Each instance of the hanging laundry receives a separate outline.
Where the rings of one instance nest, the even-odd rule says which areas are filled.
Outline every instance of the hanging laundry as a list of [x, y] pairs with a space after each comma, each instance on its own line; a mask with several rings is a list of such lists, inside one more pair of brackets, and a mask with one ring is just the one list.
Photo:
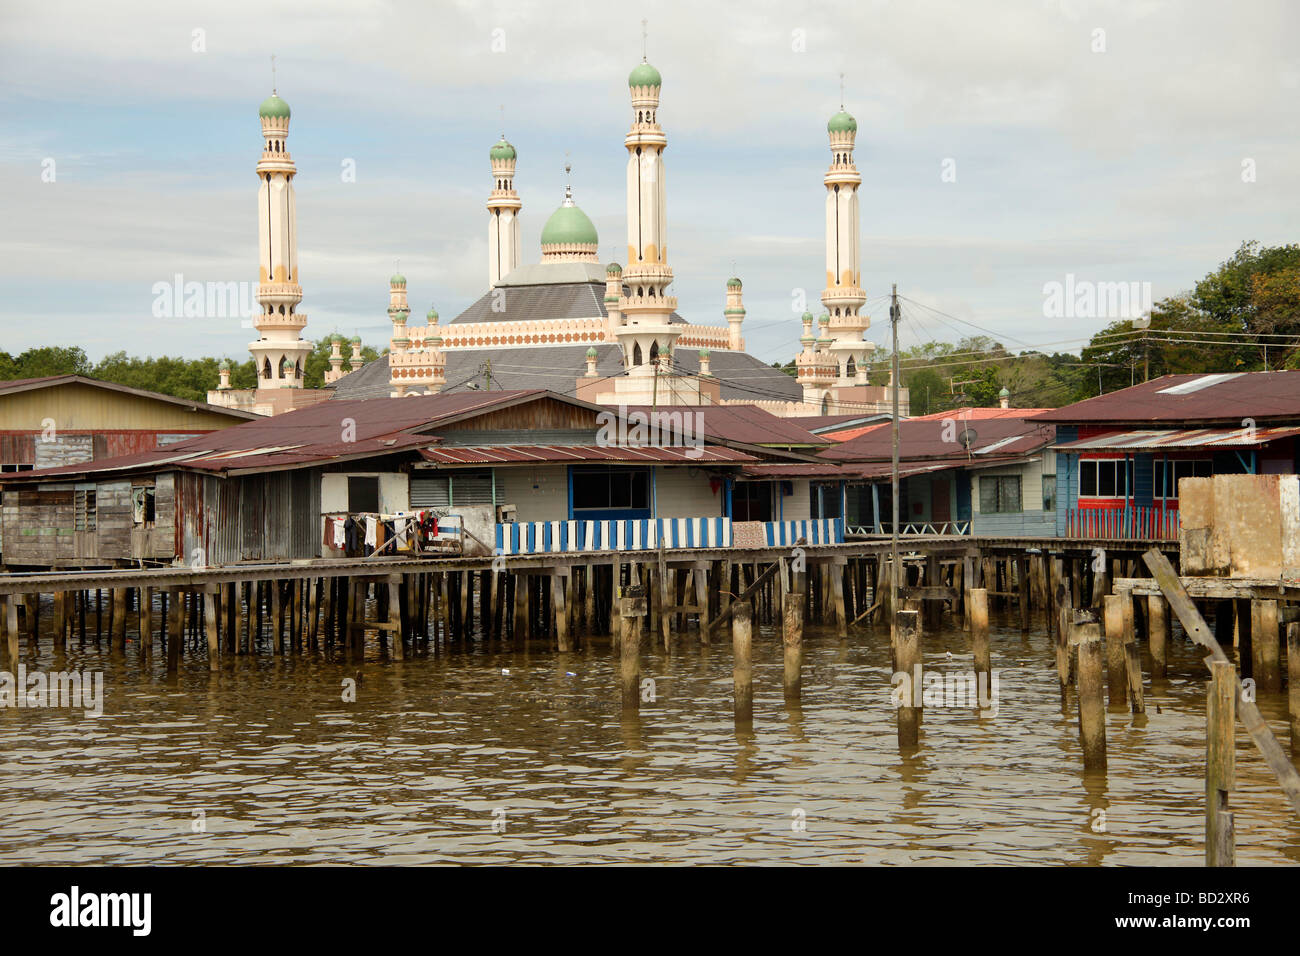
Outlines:
[[345, 523], [342, 519], [332, 519], [333, 529], [333, 546], [338, 549], [345, 549], [347, 543]]
[[368, 547], [373, 548], [377, 546], [377, 534], [378, 522], [375, 516], [369, 514], [365, 519], [365, 535], [364, 542]]

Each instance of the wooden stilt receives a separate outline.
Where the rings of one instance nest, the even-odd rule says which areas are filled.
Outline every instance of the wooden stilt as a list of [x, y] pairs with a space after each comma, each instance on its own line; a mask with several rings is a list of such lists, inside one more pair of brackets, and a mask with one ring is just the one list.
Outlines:
[[1162, 594], [1148, 595], [1148, 643], [1152, 661], [1152, 679], [1164, 679], [1167, 675], [1167, 646], [1170, 630], [1170, 624], [1168, 614], [1168, 603]]
[[917, 612], [910, 610], [899, 610], [896, 615], [896, 669], [895, 680], [901, 680], [901, 686], [896, 686], [895, 694], [902, 695], [896, 699], [896, 711], [898, 742], [900, 748], [913, 748], [918, 745], [923, 703], [920, 692], [921, 637], [919, 616]]
[[1105, 706], [1102, 689], [1102, 663], [1103, 651], [1100, 630], [1096, 624], [1075, 625], [1078, 657], [1077, 684], [1079, 723], [1085, 770], [1106, 770]]
[[752, 722], [753, 710], [752, 667], [751, 661], [752, 643], [752, 606], [747, 600], [734, 605], [732, 613], [734, 709], [736, 722], [745, 723]]
[[1225, 661], [1211, 661], [1211, 679], [1207, 686], [1206, 830], [1206, 867], [1229, 867], [1235, 865], [1235, 841], [1233, 816], [1230, 810], [1230, 795], [1235, 786], [1235, 709], [1237, 682], [1232, 665]]
[[1278, 605], [1277, 600], [1253, 600], [1251, 604], [1251, 626], [1250, 631], [1252, 662], [1252, 673], [1259, 691], [1272, 693], [1281, 691], [1280, 649], [1279, 640]]
[[1104, 598], [1105, 647], [1108, 697], [1110, 706], [1124, 706], [1127, 702], [1127, 662], [1125, 648], [1125, 626], [1123, 608], [1124, 598], [1132, 599], [1129, 595], [1111, 594]]
[[784, 697], [789, 702], [798, 701], [801, 696], [801, 673], [803, 654], [803, 621], [804, 603], [802, 594], [787, 592], [783, 599]]

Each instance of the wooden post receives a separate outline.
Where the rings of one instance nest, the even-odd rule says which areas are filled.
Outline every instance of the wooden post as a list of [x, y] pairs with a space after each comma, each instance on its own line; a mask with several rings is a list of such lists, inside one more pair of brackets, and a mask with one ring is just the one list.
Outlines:
[[1020, 619], [1022, 633], [1029, 633], [1031, 625], [1031, 610], [1030, 561], [1028, 556], [1021, 556], [1017, 561], [1017, 567]]
[[141, 601], [138, 618], [139, 626], [140, 654], [142, 658], [146, 659], [150, 656], [152, 647], [154, 587], [145, 587], [140, 589]]
[[1127, 661], [1125, 647], [1125, 625], [1123, 607], [1123, 602], [1127, 597], [1131, 602], [1131, 596], [1114, 594], [1104, 596], [1105, 647], [1106, 653], [1108, 698], [1111, 706], [1121, 706], [1127, 703]]
[[217, 604], [218, 595], [215, 588], [204, 595], [204, 611], [210, 670], [217, 671], [219, 664], [220, 646], [219, 642]]
[[1287, 647], [1289, 712], [1291, 732], [1291, 748], [1293, 754], [1300, 754], [1300, 623], [1292, 622], [1287, 625], [1286, 633]]
[[390, 575], [387, 584], [387, 614], [388, 634], [392, 659], [396, 661], [404, 660], [403, 635], [404, 625], [401, 612], [402, 606], [402, 597], [400, 587], [400, 575]]
[[1148, 641], [1152, 662], [1152, 679], [1164, 679], [1167, 675], [1167, 646], [1170, 630], [1167, 601], [1161, 594], [1148, 595]]
[[708, 582], [709, 566], [705, 564], [696, 565], [694, 577], [695, 601], [698, 608], [698, 626], [701, 644], [709, 644], [709, 635], [706, 627], [710, 615]]
[[977, 588], [969, 591], [971, 629], [975, 676], [978, 687], [981, 673], [991, 678], [991, 655], [989, 637], [988, 593], [986, 588]]
[[113, 588], [112, 593], [111, 634], [111, 645], [116, 652], [121, 653], [125, 651], [127, 602], [127, 588]]
[[784, 696], [787, 701], [797, 701], [801, 696], [801, 679], [804, 597], [801, 593], [787, 592], [783, 599]]
[[1278, 606], [1277, 600], [1253, 600], [1251, 604], [1251, 628], [1252, 674], [1258, 690], [1266, 692], [1280, 692], [1281, 688]]
[[896, 614], [896, 672], [894, 679], [903, 678], [902, 686], [895, 689], [897, 708], [897, 734], [900, 748], [915, 748], [919, 741], [919, 732], [922, 710], [922, 700], [918, 689], [923, 685], [917, 669], [920, 665], [920, 625], [918, 612], [910, 610], [899, 610]]
[[184, 623], [185, 617], [184, 592], [178, 589], [173, 589], [168, 593], [167, 624], [168, 635], [166, 651], [167, 655], [167, 673], [174, 673], [178, 670], [182, 646], [184, 639]]
[[752, 721], [752, 669], [751, 662], [752, 640], [752, 605], [747, 601], [735, 603], [732, 612], [734, 706], [735, 720], [746, 723]]
[[5, 598], [6, 641], [9, 666], [16, 671], [19, 654], [20, 641], [19, 637], [18, 604], [20, 596], [16, 594], [9, 594]]
[[[843, 569], [842, 565], [826, 564], [824, 570], [829, 577], [831, 594], [836, 622], [837, 635], [842, 638], [847, 636], [847, 622], [843, 581]], [[937, 558], [934, 567], [937, 571]]]
[[552, 609], [554, 615], [559, 652], [567, 652], [572, 650], [569, 633], [569, 623], [568, 604], [564, 578], [557, 570], [551, 577]]
[[1235, 788], [1235, 704], [1237, 684], [1234, 668], [1227, 661], [1211, 661], [1211, 680], [1207, 686], [1206, 830], [1206, 867], [1229, 867], [1235, 865], [1235, 846], [1233, 816], [1229, 808], [1231, 791]]
[[1075, 625], [1078, 652], [1077, 687], [1079, 723], [1085, 770], [1106, 770], [1105, 708], [1102, 689], [1102, 643], [1099, 628], [1094, 624]]
[[620, 664], [622, 707], [625, 713], [639, 711], [640, 688], [639, 659], [640, 623], [646, 612], [646, 597], [622, 597], [619, 602], [620, 614]]

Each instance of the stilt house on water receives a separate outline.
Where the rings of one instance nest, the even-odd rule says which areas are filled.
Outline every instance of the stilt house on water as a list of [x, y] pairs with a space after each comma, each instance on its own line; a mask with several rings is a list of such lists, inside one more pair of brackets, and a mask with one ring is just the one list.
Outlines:
[[[808, 521], [809, 481], [784, 482], [794, 505], [782, 515], [733, 525], [736, 483], [748, 480], [744, 469], [767, 462], [807, 463], [824, 441], [763, 411], [726, 410], [732, 419], [710, 430], [700, 409], [662, 409], [646, 413], [613, 410], [542, 390], [461, 393], [328, 402], [128, 456], [5, 477], [3, 492], [4, 565], [11, 569], [84, 568], [160, 565], [207, 566], [407, 552], [476, 555], [731, 546], [738, 536], [782, 542], [788, 534], [819, 541], [843, 541], [843, 523]], [[746, 427], [740, 438], [717, 434], [739, 421]]]

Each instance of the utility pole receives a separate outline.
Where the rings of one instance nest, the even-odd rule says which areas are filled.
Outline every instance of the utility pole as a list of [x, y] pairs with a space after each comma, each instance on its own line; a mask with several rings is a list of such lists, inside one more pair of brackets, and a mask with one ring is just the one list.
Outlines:
[[491, 364], [490, 359], [485, 361], [483, 369], [485, 380], [485, 390], [491, 391]]
[[657, 389], [659, 373], [659, 358], [657, 357], [652, 361], [654, 372], [652, 391], [652, 411], [657, 410]]
[[898, 325], [900, 318], [896, 283], [893, 283], [891, 294], [890, 318], [892, 333], [891, 359], [892, 401], [892, 442], [891, 497], [892, 520], [891, 531], [891, 575], [890, 620], [891, 645], [897, 650], [897, 635], [898, 601], [901, 583], [899, 552], [899, 450], [900, 442], [899, 419], [899, 380]]

